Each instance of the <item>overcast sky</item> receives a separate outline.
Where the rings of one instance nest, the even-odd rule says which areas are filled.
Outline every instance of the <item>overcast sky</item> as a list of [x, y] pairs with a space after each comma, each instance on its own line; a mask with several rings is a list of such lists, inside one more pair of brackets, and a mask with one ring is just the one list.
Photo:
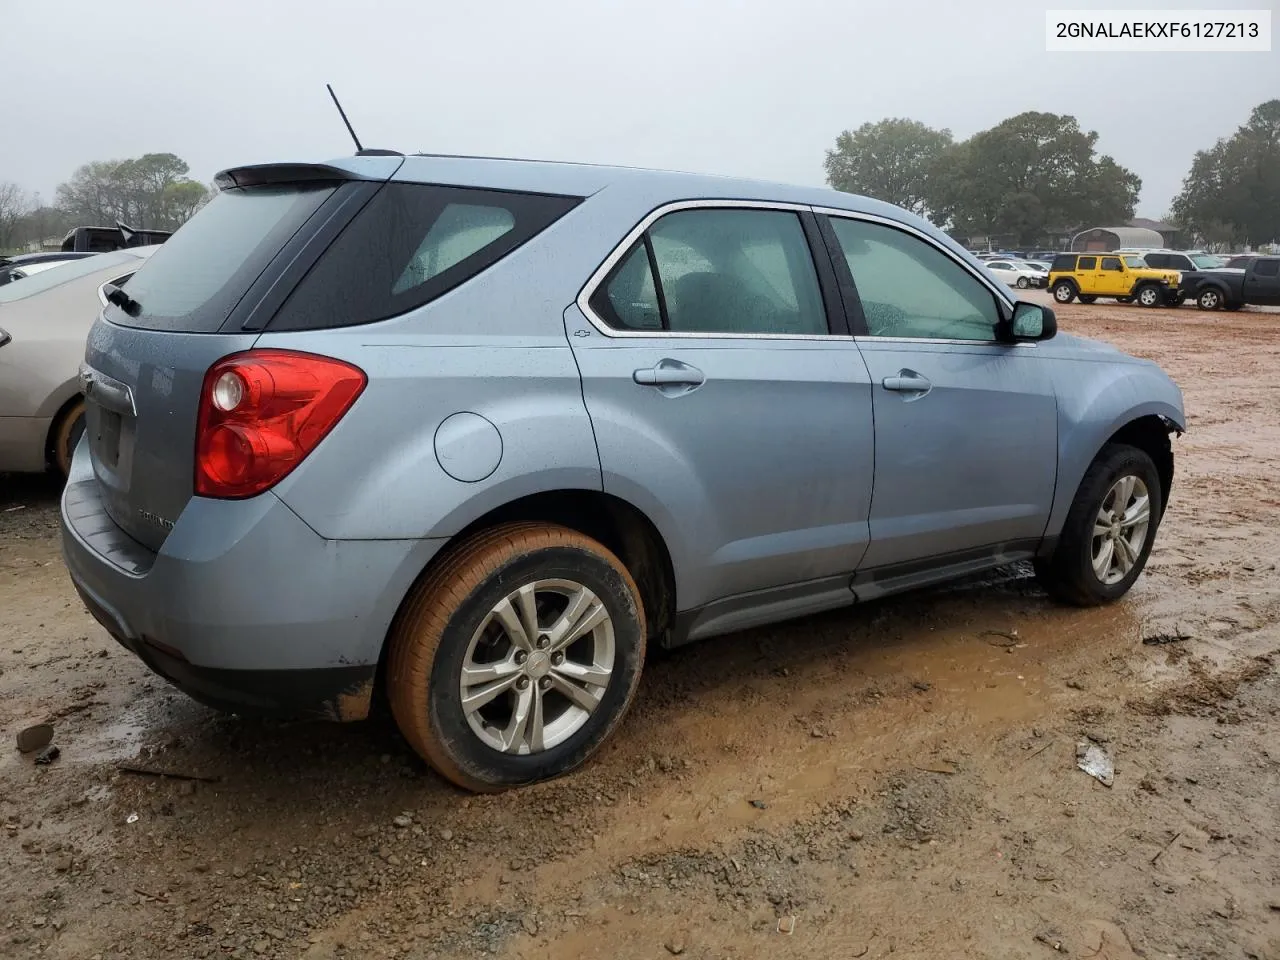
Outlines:
[[352, 147], [322, 85], [332, 81], [366, 146], [619, 163], [822, 184], [824, 153], [841, 130], [887, 117], [912, 117], [962, 138], [1024, 110], [1070, 113], [1100, 135], [1099, 148], [1142, 176], [1139, 216], [1164, 215], [1196, 151], [1235, 131], [1257, 103], [1280, 93], [1280, 54], [1050, 54], [1045, 51], [1044, 9], [1276, 7], [1276, 0], [1103, 3], [1062, 0], [643, 0], [460, 0], [343, 0], [181, 0], [0, 0], [4, 117], [0, 139], [0, 177], [52, 198], [55, 186], [86, 161], [168, 151], [183, 157], [201, 181], [227, 166], [275, 160], [318, 160], [351, 153]]

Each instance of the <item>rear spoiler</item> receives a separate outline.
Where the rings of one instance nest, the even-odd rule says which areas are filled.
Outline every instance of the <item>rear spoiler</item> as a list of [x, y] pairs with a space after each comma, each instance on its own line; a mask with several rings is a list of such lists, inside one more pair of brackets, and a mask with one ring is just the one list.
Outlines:
[[402, 155], [378, 154], [380, 155], [330, 163], [279, 163], [251, 165], [226, 169], [216, 175], [215, 182], [219, 189], [229, 189], [285, 183], [299, 183], [333, 181], [370, 181], [381, 182], [389, 179], [405, 160]]

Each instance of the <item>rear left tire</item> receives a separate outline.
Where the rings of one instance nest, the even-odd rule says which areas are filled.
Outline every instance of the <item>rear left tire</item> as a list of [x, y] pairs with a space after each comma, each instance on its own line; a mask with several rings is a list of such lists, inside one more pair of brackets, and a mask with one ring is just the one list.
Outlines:
[[390, 632], [387, 683], [390, 705], [400, 730], [416, 752], [446, 778], [469, 791], [494, 792], [562, 775], [584, 763], [618, 725], [635, 695], [645, 654], [646, 626], [638, 589], [626, 567], [603, 545], [575, 531], [551, 524], [517, 523], [490, 529], [452, 549], [409, 594]]

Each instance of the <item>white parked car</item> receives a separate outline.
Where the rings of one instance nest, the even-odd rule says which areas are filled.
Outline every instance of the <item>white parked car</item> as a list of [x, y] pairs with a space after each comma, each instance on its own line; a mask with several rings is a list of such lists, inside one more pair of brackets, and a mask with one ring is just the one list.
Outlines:
[[1047, 272], [1040, 272], [1025, 262], [1012, 260], [989, 260], [986, 264], [987, 268], [1000, 280], [1009, 286], [1021, 289], [1045, 286], [1047, 282]]
[[158, 246], [127, 248], [76, 260], [59, 262], [33, 273], [0, 287], [0, 472], [42, 472], [50, 466], [66, 475], [72, 453], [84, 429], [84, 406], [78, 370], [85, 354], [87, 334], [106, 303], [106, 284], [123, 285]]

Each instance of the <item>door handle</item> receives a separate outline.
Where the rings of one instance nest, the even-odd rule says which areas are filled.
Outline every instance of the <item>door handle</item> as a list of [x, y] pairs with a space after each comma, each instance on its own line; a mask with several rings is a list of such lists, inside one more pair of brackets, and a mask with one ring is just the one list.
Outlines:
[[929, 379], [910, 370], [902, 370], [895, 376], [885, 377], [881, 383], [886, 390], [898, 392], [923, 393], [929, 391], [932, 385]]
[[660, 386], [699, 386], [705, 382], [705, 375], [697, 368], [679, 361], [664, 359], [652, 368], [637, 369], [633, 373], [634, 382], [641, 385]]

